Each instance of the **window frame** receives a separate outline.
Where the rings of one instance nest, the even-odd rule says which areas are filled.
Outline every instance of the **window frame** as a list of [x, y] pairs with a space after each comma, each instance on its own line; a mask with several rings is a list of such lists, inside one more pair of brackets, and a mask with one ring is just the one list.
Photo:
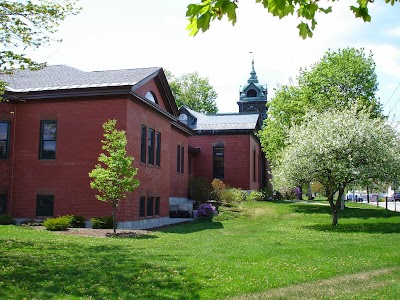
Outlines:
[[256, 164], [257, 166], [256, 161], [256, 150], [253, 150], [253, 182], [256, 182]]
[[141, 196], [139, 202], [140, 200], [139, 205], [139, 218], [145, 218], [146, 216], [146, 198], [145, 196]]
[[[57, 142], [57, 138], [58, 124], [57, 120], [41, 120], [40, 123], [40, 136], [39, 155], [39, 160], [55, 160], [56, 158]], [[44, 126], [47, 124], [55, 124], [55, 134], [54, 139], [44, 139]], [[54, 147], [54, 157], [44, 157], [45, 155], [44, 146], [45, 142], [54, 142], [55, 146]]]
[[155, 151], [156, 153], [155, 158], [155, 162], [156, 166], [160, 167], [161, 165], [161, 133], [157, 131], [156, 130], [156, 135], [155, 133], [156, 139], [155, 137], [156, 144]]
[[154, 197], [152, 196], [148, 197], [147, 196], [146, 203], [146, 217], [154, 217]]
[[[224, 147], [213, 147], [213, 178], [224, 179], [224, 163], [225, 151]], [[215, 155], [219, 152], [217, 151], [221, 151], [222, 149], [222, 156]], [[222, 166], [218, 166], [218, 161], [222, 161]], [[216, 158], [222, 157], [222, 160]], [[222, 169], [222, 173], [221, 171]]]
[[141, 152], [140, 156], [141, 156], [140, 162], [142, 163], [146, 163], [147, 155], [147, 128], [145, 125], [141, 125]]
[[4, 142], [5, 140], [5, 147], [4, 156], [0, 154], [0, 160], [5, 160], [9, 158], [9, 154], [10, 136], [10, 127], [11, 122], [9, 121], [4, 120], [0, 120], [0, 125], [1, 123], [6, 124], [6, 139], [1, 139], [0, 142]]
[[151, 165], [154, 165], [155, 155], [155, 144], [154, 146], [155, 138], [155, 134], [154, 129], [150, 128], [148, 128], [147, 133], [147, 145], [148, 155], [147, 159], [148, 159], [147, 163]]
[[185, 158], [184, 152], [185, 154], [184, 149], [184, 148], [185, 147], [181, 146], [181, 168], [180, 168], [181, 170], [181, 174], [184, 174], [184, 165], [185, 167], [184, 160], [184, 156]]
[[177, 162], [176, 160], [177, 168], [177, 173], [182, 174], [184, 174], [184, 146], [178, 145], [177, 146]]
[[177, 156], [176, 167], [177, 167], [176, 169], [177, 173], [180, 173], [180, 161], [181, 161], [180, 157], [181, 153], [180, 148], [182, 146], [178, 145], [177, 146]]
[[[39, 217], [53, 217], [54, 215], [54, 195], [42, 195], [38, 194], [36, 198], [36, 216]], [[41, 204], [40, 201], [48, 201], [51, 203], [47, 203], [46, 205], [39, 205]], [[51, 205], [51, 209], [50, 207]], [[51, 211], [51, 215], [50, 213]]]

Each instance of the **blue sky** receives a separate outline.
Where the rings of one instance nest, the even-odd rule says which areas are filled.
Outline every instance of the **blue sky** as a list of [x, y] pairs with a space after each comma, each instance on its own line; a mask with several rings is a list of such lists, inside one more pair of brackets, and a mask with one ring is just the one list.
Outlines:
[[376, 1], [369, 7], [373, 22], [367, 23], [355, 18], [348, 8], [350, 1], [334, 2], [333, 7], [334, 12], [328, 15], [318, 15], [318, 24], [312, 39], [303, 40], [298, 36], [297, 25], [300, 21], [294, 17], [290, 17], [280, 20], [272, 16], [255, 1], [239, 1], [238, 22], [233, 28], [226, 20], [214, 22], [206, 33], [200, 33], [195, 37], [190, 37], [185, 29], [187, 22], [185, 17], [186, 5], [196, 0], [117, 0], [112, 2], [101, 0], [81, 0], [82, 11], [79, 15], [71, 17], [62, 23], [57, 38], [63, 38], [63, 43], [53, 43], [49, 46], [29, 53], [36, 59], [53, 64], [66, 64], [86, 71], [97, 70], [148, 67], [162, 67], [169, 70], [176, 75], [197, 71], [202, 77], [208, 77], [218, 94], [217, 104], [220, 112], [237, 112], [240, 86], [246, 84], [251, 68], [251, 60], [249, 52], [253, 52], [255, 67], [260, 83], [268, 85], [269, 99], [273, 96], [273, 88], [280, 84], [288, 84], [290, 79], [295, 79], [301, 68], [308, 67], [319, 60], [328, 49], [334, 50], [347, 47], [364, 48], [366, 53], [372, 50], [377, 66], [376, 71], [378, 75], [379, 89], [378, 95], [386, 113], [393, 119], [400, 120], [400, 10], [400, 2], [393, 7], [380, 1]]

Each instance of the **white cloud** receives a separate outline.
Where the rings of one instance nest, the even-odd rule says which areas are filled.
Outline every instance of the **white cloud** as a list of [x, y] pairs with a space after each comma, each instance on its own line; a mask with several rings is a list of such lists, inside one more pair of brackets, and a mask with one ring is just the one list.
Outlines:
[[389, 29], [386, 33], [389, 37], [395, 37], [400, 38], [400, 26], [397, 26], [397, 27]]

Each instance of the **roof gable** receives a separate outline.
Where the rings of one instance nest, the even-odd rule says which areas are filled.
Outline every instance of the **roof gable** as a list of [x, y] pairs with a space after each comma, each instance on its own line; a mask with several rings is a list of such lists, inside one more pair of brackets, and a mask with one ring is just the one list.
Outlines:
[[89, 72], [80, 70], [66, 65], [52, 65], [36, 71], [26, 70], [15, 70], [12, 75], [6, 74], [0, 74], [0, 80], [8, 83], [6, 90], [9, 97], [23, 99], [65, 98], [104, 95], [131, 94], [139, 98], [146, 103], [150, 102], [142, 95], [134, 93], [142, 86], [152, 80], [154, 80], [163, 102], [163, 109], [177, 118], [178, 113], [178, 109], [163, 70], [159, 67], [115, 70], [93, 71]]

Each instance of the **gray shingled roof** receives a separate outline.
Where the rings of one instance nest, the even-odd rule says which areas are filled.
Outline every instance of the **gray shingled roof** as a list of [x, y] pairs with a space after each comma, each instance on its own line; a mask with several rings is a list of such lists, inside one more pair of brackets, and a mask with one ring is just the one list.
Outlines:
[[191, 125], [189, 123], [189, 127], [196, 131], [205, 130], [203, 131], [214, 130], [253, 130], [257, 128], [257, 124], [259, 117], [259, 113], [242, 113], [220, 114], [211, 114], [207, 115], [200, 113], [194, 111], [186, 107], [184, 108], [198, 121]]
[[132, 69], [96, 71], [88, 72], [64, 65], [49, 66], [37, 71], [23, 70], [16, 70], [13, 75], [0, 74], [0, 80], [8, 83], [7, 90], [13, 92], [25, 92], [51, 90], [83, 88], [109, 86], [122, 86], [133, 85], [149, 76], [160, 69], [159, 67]]

